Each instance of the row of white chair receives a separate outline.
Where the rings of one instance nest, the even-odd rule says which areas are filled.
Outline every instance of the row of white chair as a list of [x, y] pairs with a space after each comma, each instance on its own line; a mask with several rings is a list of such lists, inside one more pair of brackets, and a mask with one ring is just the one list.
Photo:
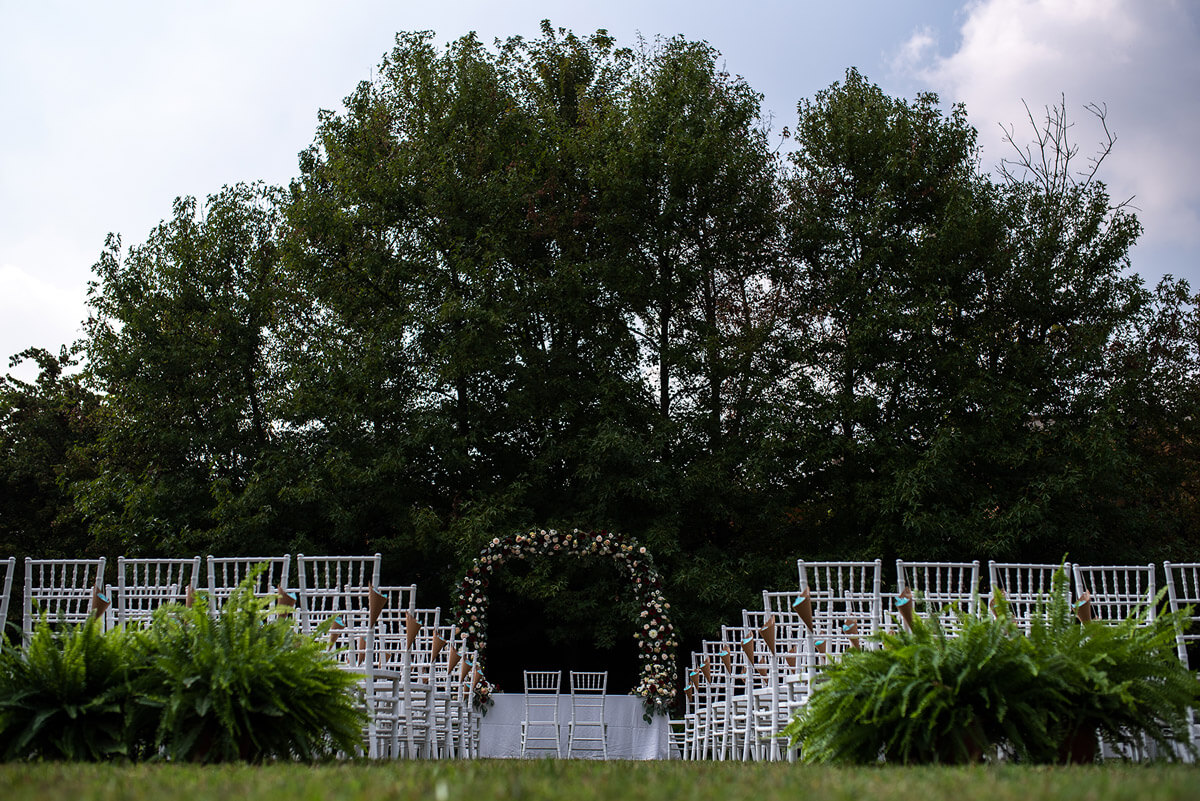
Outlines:
[[[77, 624], [96, 614], [103, 615], [106, 623], [118, 625], [143, 624], [160, 605], [173, 602], [192, 603], [206, 589], [205, 601], [218, 610], [236, 587], [255, 567], [266, 565], [255, 581], [256, 592], [264, 596], [277, 595], [283, 603], [298, 605], [301, 613], [298, 617], [303, 630], [310, 631], [336, 613], [345, 588], [379, 586], [381, 555], [356, 557], [296, 556], [298, 586], [291, 583], [293, 557], [286, 555], [257, 557], [118, 558], [114, 583], [105, 582], [106, 559], [25, 559], [22, 633], [27, 641], [37, 620], [44, 616], [51, 623]], [[6, 612], [16, 560], [10, 557], [6, 564], [4, 607]], [[207, 563], [207, 579], [201, 575], [201, 565]]]
[[[941, 624], [953, 630], [956, 610], [977, 613], [979, 603], [994, 603], [995, 596], [1003, 594], [1013, 617], [1025, 627], [1037, 608], [1051, 595], [1054, 574], [1061, 568], [1065, 573], [1067, 602], [1082, 601], [1094, 620], [1120, 620], [1144, 608], [1153, 617], [1157, 583], [1155, 565], [1101, 565], [988, 562], [988, 587], [983, 586], [980, 562], [920, 562], [897, 559], [895, 591], [885, 592], [882, 587], [882, 562], [798, 562], [800, 591], [808, 590], [817, 609], [823, 605], [830, 616], [849, 615], [868, 633], [897, 626], [896, 619], [887, 614], [890, 609], [900, 610], [911, 601], [914, 607], [939, 617]], [[1168, 564], [1164, 564], [1169, 583], [1182, 588], [1187, 583], [1186, 566]], [[841, 601], [837, 610], [830, 604], [833, 597]]]
[[358, 675], [361, 696], [369, 717], [364, 733], [367, 757], [377, 758], [469, 758], [478, 755], [480, 711], [474, 702], [475, 693], [483, 679], [477, 665], [477, 655], [453, 627], [440, 624], [440, 609], [410, 609], [397, 616], [390, 605], [376, 616], [370, 609], [345, 612], [336, 619], [340, 627], [331, 632], [331, 645], [341, 646], [337, 652], [346, 669]]

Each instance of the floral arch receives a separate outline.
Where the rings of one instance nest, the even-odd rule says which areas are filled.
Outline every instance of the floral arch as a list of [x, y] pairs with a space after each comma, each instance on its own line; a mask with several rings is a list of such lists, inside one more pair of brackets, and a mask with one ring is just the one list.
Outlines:
[[[552, 529], [493, 539], [481, 552], [463, 578], [456, 607], [457, 626], [464, 635], [468, 646], [478, 652], [478, 666], [482, 674], [487, 637], [488, 583], [495, 570], [509, 560], [546, 555], [600, 556], [611, 557], [620, 574], [627, 577], [640, 607], [634, 638], [637, 642], [640, 668], [638, 684], [633, 693], [643, 698], [648, 719], [654, 713], [666, 714], [675, 699], [675, 632], [668, 615], [669, 607], [661, 593], [661, 581], [646, 548], [630, 537], [603, 531], [561, 533]], [[490, 691], [485, 682], [484, 696]]]

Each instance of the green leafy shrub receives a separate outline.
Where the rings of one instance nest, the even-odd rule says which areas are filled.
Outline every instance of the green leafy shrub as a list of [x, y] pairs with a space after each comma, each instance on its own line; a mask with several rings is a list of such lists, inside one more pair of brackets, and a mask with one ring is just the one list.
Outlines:
[[899, 763], [959, 763], [974, 760], [995, 743], [1005, 741], [1027, 746], [1047, 735], [1045, 696], [1052, 691], [1043, 684], [1030, 645], [1010, 619], [991, 620], [981, 616], [960, 615], [961, 631], [950, 637], [937, 623], [914, 619], [912, 632], [878, 635], [882, 649], [848, 653], [822, 670], [817, 690], [785, 730], [807, 761], [871, 763], [882, 757]]
[[1153, 615], [1152, 611], [1161, 605], [1163, 592], [1149, 605], [1121, 621], [1078, 624], [1067, 600], [1064, 575], [1055, 576], [1056, 589], [1043, 613], [1034, 619], [1028, 638], [1043, 674], [1058, 685], [1058, 704], [1048, 730], [1055, 749], [1029, 753], [1030, 760], [1042, 762], [1061, 761], [1066, 747], [1082, 741], [1103, 741], [1116, 748], [1138, 748], [1150, 739], [1166, 759], [1174, 757], [1176, 748], [1182, 746], [1195, 756], [1188, 735], [1188, 709], [1200, 705], [1200, 680], [1177, 659], [1175, 632], [1189, 623], [1190, 611]]
[[145, 733], [154, 722], [153, 733], [147, 737], [154, 750], [172, 759], [208, 762], [273, 758], [312, 759], [355, 748], [360, 743], [364, 716], [351, 691], [357, 678], [338, 667], [319, 641], [297, 632], [289, 618], [271, 616], [271, 601], [254, 596], [252, 575], [235, 590], [218, 615], [210, 616], [201, 603], [190, 609], [179, 606], [161, 608], [137, 644], [145, 651], [138, 660], [143, 666], [134, 681], [138, 710], [136, 728]]
[[320, 641], [296, 631], [290, 619], [274, 616], [271, 601], [254, 596], [254, 572], [234, 592], [218, 615], [210, 616], [204, 604], [159, 608], [147, 629], [103, 631], [97, 620], [59, 630], [40, 623], [26, 648], [0, 650], [0, 745], [4, 759], [100, 760], [122, 755], [132, 759], [163, 756], [175, 760], [214, 761], [313, 758], [355, 749], [360, 743], [364, 714], [351, 692], [357, 678], [338, 667]]
[[1151, 618], [1146, 611], [1118, 624], [1077, 624], [1066, 599], [1065, 576], [1060, 571], [1052, 594], [1026, 636], [1012, 621], [1002, 600], [995, 618], [986, 610], [977, 615], [960, 614], [958, 636], [948, 636], [937, 623], [915, 618], [912, 631], [876, 635], [883, 648], [847, 654], [838, 662], [823, 668], [813, 695], [785, 730], [806, 761], [868, 763], [880, 759], [904, 763], [957, 763], [974, 761], [1001, 748], [1023, 762], [1051, 763], [1078, 758], [1077, 743], [1095, 745], [1097, 737], [1114, 745], [1138, 745], [1146, 737], [1158, 744], [1162, 756], [1173, 759], [1176, 731], [1182, 747], [1192, 750], [1186, 734], [1187, 710], [1200, 702], [1200, 682], [1174, 655], [1174, 628], [1187, 622], [1183, 614]]
[[106, 634], [94, 618], [83, 624], [56, 629], [43, 620], [38, 624], [25, 648], [6, 648], [0, 651], [0, 739], [4, 759], [57, 759], [93, 761], [129, 754], [126, 711], [129, 694], [128, 675], [136, 657], [128, 647], [132, 637], [120, 631]]

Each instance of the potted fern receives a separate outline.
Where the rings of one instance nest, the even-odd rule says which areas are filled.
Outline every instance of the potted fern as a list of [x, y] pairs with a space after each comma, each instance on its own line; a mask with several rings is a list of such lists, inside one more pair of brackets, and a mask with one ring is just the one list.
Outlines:
[[1146, 611], [1116, 625], [1076, 623], [1066, 598], [1065, 575], [1060, 571], [1053, 591], [1026, 635], [1012, 620], [1002, 598], [993, 613], [959, 614], [957, 636], [948, 635], [936, 621], [914, 616], [910, 630], [876, 636], [883, 648], [849, 653], [822, 670], [810, 702], [801, 709], [785, 730], [806, 761], [870, 763], [883, 759], [904, 763], [967, 763], [1002, 752], [1024, 762], [1047, 763], [1093, 760], [1099, 741], [1127, 749], [1148, 739], [1157, 744], [1161, 755], [1169, 759], [1194, 751], [1187, 734], [1188, 710], [1200, 704], [1200, 681], [1175, 658], [1174, 631], [1187, 622], [1184, 613], [1152, 616]]
[[1056, 748], [1029, 755], [1036, 761], [1093, 762], [1102, 741], [1117, 751], [1135, 751], [1151, 741], [1162, 757], [1173, 758], [1182, 754], [1196, 755], [1188, 735], [1189, 711], [1200, 703], [1200, 680], [1177, 659], [1175, 632], [1188, 625], [1190, 612], [1153, 614], [1162, 601], [1162, 592], [1148, 605], [1121, 621], [1079, 623], [1068, 604], [1064, 573], [1055, 576], [1055, 589], [1043, 611], [1032, 620], [1029, 641], [1045, 679], [1057, 685], [1057, 703], [1049, 730]]
[[76, 761], [94, 761], [130, 755], [131, 747], [126, 716], [130, 692], [128, 678], [133, 665], [129, 648], [130, 636], [120, 631], [106, 633], [94, 617], [81, 625], [53, 627], [44, 619], [38, 623], [28, 644], [21, 648], [5, 648], [0, 653], [0, 758], [7, 760], [32, 759], [58, 759]]
[[928, 621], [914, 615], [911, 630], [875, 635], [883, 648], [848, 653], [822, 670], [814, 694], [785, 730], [806, 761], [868, 764], [882, 759], [907, 764], [976, 762], [1002, 742], [1041, 750], [1050, 734], [1046, 700], [1053, 692], [1041, 680], [1031, 646], [1011, 620], [961, 614], [957, 635], [948, 634], [934, 618]]
[[351, 692], [357, 678], [338, 667], [321, 640], [299, 633], [289, 618], [275, 615], [274, 601], [254, 595], [255, 572], [239, 585], [217, 615], [210, 615], [205, 605], [163, 607], [138, 642], [140, 668], [132, 684], [140, 712], [142, 738], [152, 750], [177, 760], [211, 762], [276, 758], [308, 760], [341, 752], [353, 752], [360, 743], [364, 714]]

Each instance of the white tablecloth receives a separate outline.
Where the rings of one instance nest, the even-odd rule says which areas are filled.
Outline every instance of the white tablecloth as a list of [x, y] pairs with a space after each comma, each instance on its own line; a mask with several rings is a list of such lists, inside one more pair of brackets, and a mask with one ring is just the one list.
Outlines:
[[[668, 722], [666, 716], [656, 715], [648, 725], [643, 718], [644, 706], [641, 698], [630, 695], [610, 695], [606, 697], [604, 714], [607, 725], [607, 747], [609, 759], [626, 759], [647, 760], [668, 758]], [[494, 702], [482, 719], [480, 733], [480, 756], [487, 758], [512, 758], [521, 756], [521, 723], [525, 715], [524, 695], [515, 693], [493, 693]], [[571, 700], [569, 694], [559, 696], [560, 741], [563, 757], [567, 756], [568, 723], [571, 719]], [[531, 756], [555, 756], [554, 751], [547, 747], [531, 752]], [[601, 751], [590, 751], [572, 756], [601, 759]], [[589, 749], [598, 747], [598, 743], [585, 743]], [[546, 734], [546, 729], [538, 727], [537, 734]], [[549, 746], [547, 742], [541, 741], [536, 745]], [[596, 730], [592, 729], [588, 733], [591, 737]]]

